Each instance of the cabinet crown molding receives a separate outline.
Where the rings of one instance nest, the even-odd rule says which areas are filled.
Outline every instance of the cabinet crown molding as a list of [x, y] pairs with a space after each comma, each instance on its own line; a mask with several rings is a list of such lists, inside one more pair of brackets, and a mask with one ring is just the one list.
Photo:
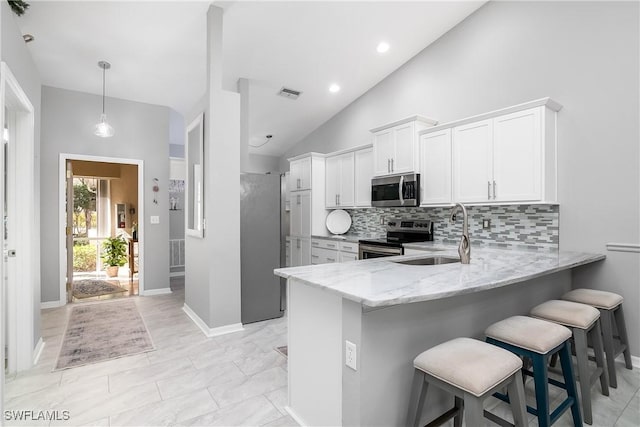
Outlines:
[[524, 110], [541, 106], [545, 106], [556, 113], [564, 107], [562, 105], [549, 97], [546, 97], [535, 100], [500, 109], [453, 121], [440, 124], [423, 130], [419, 132], [419, 135], [435, 132], [445, 129], [463, 125], [465, 124], [483, 120]]
[[419, 115], [414, 115], [409, 117], [408, 117], [371, 129], [370, 128], [370, 132], [375, 133], [382, 130], [414, 121], [417, 121], [432, 126], [438, 125], [438, 121], [435, 119]]
[[307, 152], [309, 153], [304, 153], [287, 159], [289, 162], [309, 157], [313, 157], [324, 158], [326, 157], [326, 154], [319, 153], [315, 152]]

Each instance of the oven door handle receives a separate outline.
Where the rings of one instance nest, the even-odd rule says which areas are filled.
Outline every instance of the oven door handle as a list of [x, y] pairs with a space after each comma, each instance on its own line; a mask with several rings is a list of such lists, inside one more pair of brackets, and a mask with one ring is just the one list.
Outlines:
[[374, 245], [360, 244], [359, 247], [359, 254], [360, 254], [359, 258], [362, 259], [362, 254], [365, 252], [369, 252], [383, 254], [390, 256], [403, 255], [403, 248], [393, 248]]
[[399, 195], [400, 205], [404, 205], [403, 188], [404, 180], [404, 176], [400, 176], [399, 187]]

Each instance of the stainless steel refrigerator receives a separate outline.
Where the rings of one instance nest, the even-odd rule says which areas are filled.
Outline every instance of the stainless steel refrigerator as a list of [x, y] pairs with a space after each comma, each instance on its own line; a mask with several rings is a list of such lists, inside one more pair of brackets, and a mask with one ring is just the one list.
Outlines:
[[281, 249], [281, 180], [279, 174], [256, 174], [246, 173], [241, 175], [241, 319], [243, 324], [281, 317], [284, 312], [281, 293], [282, 289], [280, 279], [273, 274], [274, 269], [280, 267]]

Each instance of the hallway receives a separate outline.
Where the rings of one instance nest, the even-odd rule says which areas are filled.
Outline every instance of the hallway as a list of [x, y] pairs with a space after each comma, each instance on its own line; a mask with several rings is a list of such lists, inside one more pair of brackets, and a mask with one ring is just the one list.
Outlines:
[[[184, 278], [174, 278], [171, 282], [173, 294], [149, 297], [134, 297], [155, 344], [156, 351], [62, 371], [51, 372], [57, 357], [71, 305], [42, 311], [42, 330], [46, 345], [38, 365], [29, 371], [7, 379], [5, 410], [69, 410], [70, 421], [51, 422], [51, 425], [227, 425], [297, 425], [283, 410], [287, 397], [286, 359], [273, 349], [286, 343], [286, 319], [279, 319], [246, 326], [243, 332], [207, 339], [182, 310], [184, 299]], [[22, 425], [49, 425], [49, 422], [35, 423], [31, 421]], [[8, 421], [6, 425], [21, 425]]]

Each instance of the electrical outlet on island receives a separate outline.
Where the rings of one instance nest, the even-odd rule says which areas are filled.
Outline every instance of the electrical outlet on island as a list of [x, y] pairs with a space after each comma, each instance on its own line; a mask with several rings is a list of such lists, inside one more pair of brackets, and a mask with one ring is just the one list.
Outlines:
[[357, 370], [356, 360], [357, 360], [356, 344], [355, 344], [347, 340], [345, 342], [345, 362], [346, 366], [354, 370]]

